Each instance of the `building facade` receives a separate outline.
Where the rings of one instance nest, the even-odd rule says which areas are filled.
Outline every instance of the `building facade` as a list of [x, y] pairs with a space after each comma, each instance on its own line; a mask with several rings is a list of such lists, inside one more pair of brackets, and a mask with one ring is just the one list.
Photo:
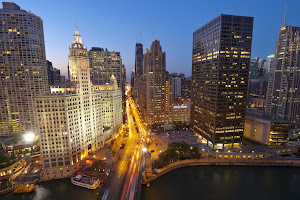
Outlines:
[[287, 120], [279, 119], [276, 115], [268, 114], [264, 113], [264, 111], [257, 109], [249, 108], [251, 109], [247, 109], [246, 116], [244, 134], [245, 137], [260, 143], [272, 146], [277, 146], [284, 145], [287, 141], [289, 130], [289, 123]]
[[110, 83], [110, 79], [113, 74], [117, 80], [118, 86], [118, 87], [122, 88], [122, 83], [123, 79], [122, 74], [122, 59], [120, 53], [120, 52], [109, 51], [105, 49], [98, 47], [92, 47], [88, 52], [91, 71], [91, 78], [94, 85], [105, 85], [106, 83]]
[[143, 114], [149, 124], [160, 123], [165, 123], [166, 119], [166, 79], [166, 61], [165, 52], [163, 52], [159, 40], [153, 40], [151, 45], [150, 50], [147, 49], [143, 59], [143, 68], [144, 72], [145, 91], [141, 94], [146, 96], [146, 102], [145, 109]]
[[182, 81], [182, 85], [181, 92], [182, 98], [189, 99], [191, 98], [191, 81], [192, 83], [191, 77], [186, 77], [188, 78], [184, 78]]
[[281, 28], [276, 44], [274, 63], [274, 70], [270, 73], [269, 78], [267, 97], [266, 108], [266, 112], [272, 114], [276, 115], [280, 118], [289, 120], [291, 129], [300, 129], [300, 27], [296, 27], [283, 25]]
[[143, 73], [143, 44], [141, 43], [136, 43], [135, 50], [135, 71], [134, 78], [133, 91], [133, 96], [136, 100], [137, 103], [138, 101], [138, 94], [141, 93], [141, 88], [139, 86], [140, 80], [142, 79]]
[[43, 24], [42, 19], [32, 13], [20, 9], [20, 7], [14, 3], [3, 2], [3, 9], [0, 9], [0, 68], [0, 137], [13, 137], [19, 134], [30, 132], [37, 134], [37, 130], [35, 121], [34, 104], [34, 97], [43, 93], [49, 89], [47, 74], [47, 70], [44, 41]]
[[69, 48], [69, 61], [70, 87], [66, 88], [52, 88], [50, 94], [42, 96], [36, 97], [36, 109], [38, 125], [40, 136], [40, 143], [43, 168], [44, 168], [42, 178], [44, 180], [56, 179], [70, 176], [81, 167], [82, 160], [89, 152], [93, 152], [100, 148], [106, 136], [103, 135], [102, 114], [101, 94], [94, 91], [93, 85], [90, 78], [89, 58], [86, 47], [82, 44], [81, 37], [77, 29], [73, 37], [74, 40]]
[[253, 24], [253, 18], [240, 16], [226, 15], [222, 14], [205, 25], [193, 33], [193, 47], [192, 70], [192, 98], [191, 125], [195, 133], [200, 135], [209, 146], [215, 149], [233, 148], [241, 146], [244, 127], [250, 62]]
[[182, 83], [182, 78], [179, 76], [173, 75], [173, 99], [176, 100], [180, 97], [181, 97], [182, 93], [181, 95]]

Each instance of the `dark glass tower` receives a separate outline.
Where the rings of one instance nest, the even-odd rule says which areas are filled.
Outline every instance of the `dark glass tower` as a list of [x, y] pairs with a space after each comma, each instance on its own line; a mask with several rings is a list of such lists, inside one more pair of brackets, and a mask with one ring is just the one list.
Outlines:
[[205, 25], [193, 33], [193, 47], [192, 70], [192, 101], [191, 124], [196, 134], [200, 134], [205, 142], [214, 149], [218, 149], [240, 147], [242, 143], [242, 137], [244, 129], [245, 114], [251, 50], [253, 25], [253, 17], [249, 17], [226, 15], [222, 14]]
[[132, 87], [133, 87], [133, 94], [135, 98], [138, 98], [140, 88], [139, 90], [139, 88], [140, 80], [142, 79], [143, 71], [143, 45], [140, 43], [136, 43], [135, 54], [135, 72], [134, 79]]

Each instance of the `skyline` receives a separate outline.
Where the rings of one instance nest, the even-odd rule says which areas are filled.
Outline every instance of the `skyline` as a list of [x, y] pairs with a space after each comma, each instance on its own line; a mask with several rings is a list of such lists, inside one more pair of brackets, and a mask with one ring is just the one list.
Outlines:
[[[78, 1], [74, 1], [71, 5], [67, 2], [60, 2], [56, 0], [49, 2], [41, 2], [33, 0], [23, 1], [17, 0], [15, 1], [23, 10], [30, 11], [43, 19], [46, 51], [46, 58], [53, 63], [54, 67], [60, 69], [63, 75], [67, 75], [67, 64], [68, 48], [65, 48], [73, 38], [69, 36], [73, 34], [77, 23], [78, 29], [83, 37], [83, 41], [88, 50], [92, 47], [97, 47], [106, 48], [110, 51], [120, 51], [123, 62], [127, 70], [127, 80], [130, 76], [131, 72], [134, 68], [134, 57], [135, 45], [138, 35], [138, 41], [143, 43], [144, 49], [149, 48], [153, 39], [159, 40], [166, 53], [166, 61], [167, 71], [171, 72], [181, 72], [189, 76], [191, 75], [192, 63], [192, 38], [193, 32], [220, 14], [228, 14], [254, 17], [254, 28], [252, 49], [253, 49], [251, 57], [255, 57], [266, 58], [266, 56], [275, 52], [275, 45], [280, 28], [283, 24], [284, 8], [286, 4], [287, 8], [287, 25], [300, 26], [300, 22], [296, 19], [297, 12], [296, 8], [300, 5], [296, 0], [288, 1], [267, 1], [261, 2], [255, 1], [249, 5], [233, 0], [230, 4], [219, 1], [205, 3], [205, 7], [210, 9], [202, 9], [201, 4], [197, 2], [181, 5], [180, 3], [167, 1], [154, 3], [157, 7], [152, 6], [142, 2], [133, 2], [129, 3], [123, 2], [116, 4], [109, 2], [83, 4]], [[98, 14], [97, 11], [98, 11], [104, 14]], [[56, 16], [53, 15], [55, 9]], [[118, 35], [123, 32], [123, 36]], [[152, 12], [153, 8], [157, 11]]]

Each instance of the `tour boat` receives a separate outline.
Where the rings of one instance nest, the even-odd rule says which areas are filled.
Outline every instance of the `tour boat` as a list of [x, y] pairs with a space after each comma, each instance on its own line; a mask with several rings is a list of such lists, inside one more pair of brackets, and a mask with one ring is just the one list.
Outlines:
[[86, 176], [82, 175], [78, 175], [76, 176], [71, 178], [71, 180], [72, 184], [89, 189], [96, 189], [100, 184], [100, 180], [95, 177]]
[[36, 186], [35, 184], [25, 184], [27, 185], [22, 185], [16, 188], [13, 192], [14, 193], [27, 193], [31, 192], [35, 190]]

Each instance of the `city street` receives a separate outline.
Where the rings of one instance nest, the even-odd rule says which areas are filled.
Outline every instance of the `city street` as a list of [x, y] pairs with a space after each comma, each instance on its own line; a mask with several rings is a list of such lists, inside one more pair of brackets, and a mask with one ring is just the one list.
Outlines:
[[145, 134], [145, 131], [142, 124], [140, 123], [140, 119], [137, 111], [133, 101], [128, 93], [128, 100], [126, 101], [127, 121], [129, 129], [129, 134], [128, 139], [123, 143], [125, 144], [124, 148], [120, 154], [119, 159], [115, 166], [113, 168], [102, 190], [98, 199], [108, 200], [119, 199], [123, 200], [126, 199], [134, 199], [135, 192], [137, 187], [139, 176], [140, 166], [142, 154], [141, 150], [143, 146], [140, 142], [141, 136]]

